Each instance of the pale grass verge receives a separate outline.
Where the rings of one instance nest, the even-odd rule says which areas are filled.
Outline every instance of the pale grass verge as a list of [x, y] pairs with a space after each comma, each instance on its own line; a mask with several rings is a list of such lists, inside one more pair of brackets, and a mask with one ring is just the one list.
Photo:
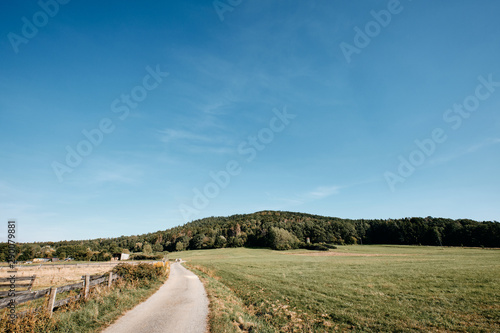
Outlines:
[[205, 287], [210, 301], [209, 314], [209, 332], [216, 333], [225, 332], [223, 333], [257, 332], [270, 333], [276, 331], [264, 321], [256, 317], [253, 309], [246, 306], [241, 299], [236, 296], [229, 288], [220, 282], [214, 272], [202, 266], [194, 266], [188, 264], [189, 269], [198, 275]]

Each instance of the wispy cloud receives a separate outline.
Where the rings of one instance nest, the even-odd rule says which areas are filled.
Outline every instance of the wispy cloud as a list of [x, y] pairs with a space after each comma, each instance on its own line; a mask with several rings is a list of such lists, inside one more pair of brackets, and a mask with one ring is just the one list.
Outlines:
[[189, 148], [189, 152], [197, 154], [197, 153], [201, 153], [220, 154], [222, 155], [227, 154], [231, 154], [235, 152], [235, 149], [230, 147], [220, 147], [212, 146], [214, 147], [206, 146], [192, 146], [190, 147]]
[[203, 112], [207, 114], [214, 115], [220, 115], [225, 113], [224, 108], [225, 107], [229, 105], [231, 103], [219, 102], [214, 102], [216, 103], [207, 104], [199, 106], [199, 109]]
[[305, 197], [313, 199], [320, 199], [328, 197], [335, 194], [339, 194], [339, 192], [341, 188], [340, 186], [320, 186], [309, 192], [305, 194]]
[[93, 180], [96, 183], [105, 183], [110, 182], [117, 183], [130, 184], [134, 184], [139, 183], [139, 180], [142, 176], [142, 172], [138, 170], [134, 170], [129, 168], [124, 168], [120, 170], [102, 170], [98, 171]]
[[159, 130], [158, 132], [160, 136], [160, 140], [165, 143], [168, 143], [179, 140], [195, 141], [200, 142], [214, 142], [215, 140], [210, 137], [197, 134], [188, 131], [171, 129], [167, 129], [163, 130]]
[[271, 200], [278, 202], [284, 206], [284, 207], [299, 206], [309, 202], [326, 198], [330, 196], [339, 194], [342, 187], [340, 186], [330, 186], [319, 186], [310, 190], [300, 193], [298, 193], [292, 196], [284, 197], [273, 196], [267, 192], [266, 194], [269, 198]]
[[144, 175], [144, 167], [140, 165], [121, 163], [120, 161], [108, 159], [97, 159], [89, 163], [89, 164], [86, 168], [73, 179], [68, 179], [68, 184], [75, 186], [79, 186], [83, 187], [88, 186], [102, 185], [108, 183], [123, 184], [127, 185], [140, 184]]
[[373, 177], [375, 178], [370, 178], [356, 182], [350, 183], [346, 185], [322, 185], [303, 192], [288, 196], [273, 196], [269, 193], [266, 194], [270, 201], [274, 201], [277, 202], [278, 207], [274, 208], [279, 210], [288, 209], [291, 207], [299, 206], [319, 200], [338, 195], [343, 191], [354, 187], [380, 182], [380, 179]]
[[490, 138], [478, 143], [474, 144], [463, 148], [451, 154], [444, 156], [440, 158], [436, 158], [430, 161], [430, 164], [443, 164], [451, 161], [466, 155], [474, 153], [489, 146], [494, 145], [500, 143], [500, 138]]
[[191, 131], [172, 129], [158, 130], [159, 141], [171, 146], [175, 145], [181, 147], [186, 152], [197, 154], [201, 153], [222, 154], [227, 154], [234, 153], [235, 150], [233, 140], [227, 136], [214, 134], [215, 135], [205, 135], [196, 133]]

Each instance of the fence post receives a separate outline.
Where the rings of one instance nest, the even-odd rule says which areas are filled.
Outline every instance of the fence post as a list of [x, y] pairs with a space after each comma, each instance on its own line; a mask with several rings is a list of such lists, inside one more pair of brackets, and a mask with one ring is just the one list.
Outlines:
[[113, 278], [113, 272], [109, 272], [108, 283], [108, 288], [110, 288], [112, 284]]
[[52, 317], [53, 310], [56, 297], [57, 291], [57, 287], [51, 287], [50, 289], [48, 306], [49, 316]]
[[90, 275], [88, 274], [85, 275], [84, 290], [84, 299], [87, 300], [89, 296], [90, 292]]
[[32, 277], [31, 282], [27, 290], [30, 291], [32, 290], [32, 287], [34, 283], [36, 278], [36, 274], [35, 273]]

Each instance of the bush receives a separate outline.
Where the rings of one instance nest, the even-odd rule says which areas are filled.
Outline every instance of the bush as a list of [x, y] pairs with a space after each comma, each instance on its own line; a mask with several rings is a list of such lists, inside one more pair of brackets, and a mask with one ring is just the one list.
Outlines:
[[0, 332], [10, 333], [23, 332], [28, 332], [39, 333], [51, 331], [55, 326], [55, 321], [50, 317], [48, 312], [44, 311], [34, 311], [34, 309], [30, 308], [26, 315], [18, 317], [17, 319], [12, 322], [9, 316], [9, 311], [4, 311], [0, 318]]
[[145, 246], [144, 244], [143, 251], [146, 254], [151, 254], [153, 251], [152, 246], [150, 244], [146, 244]]
[[336, 249], [338, 248], [334, 245], [322, 243], [316, 243], [312, 244], [307, 244], [303, 247], [310, 250], [321, 251], [329, 251], [329, 249]]
[[300, 242], [296, 236], [286, 230], [281, 228], [271, 227], [269, 231], [269, 244], [272, 249], [279, 250], [287, 250], [297, 248], [299, 247]]
[[118, 265], [113, 268], [113, 272], [117, 274], [122, 277], [125, 281], [142, 280], [150, 280], [148, 281], [156, 280], [157, 278], [165, 275], [165, 269], [161, 266], [157, 266], [145, 263], [141, 263], [137, 265], [123, 263]]
[[146, 254], [132, 254], [130, 258], [132, 260], [159, 260], [163, 259], [163, 254], [150, 255]]

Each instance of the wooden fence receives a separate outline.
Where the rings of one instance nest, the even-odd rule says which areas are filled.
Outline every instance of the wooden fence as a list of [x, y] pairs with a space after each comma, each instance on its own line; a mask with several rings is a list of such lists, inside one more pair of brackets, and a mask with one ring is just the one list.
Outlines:
[[[16, 294], [30, 293], [34, 282], [36, 278], [36, 274], [32, 276], [22, 277], [6, 277], [0, 278], [0, 288], [9, 288], [11, 287], [16, 289]], [[12, 291], [8, 290], [0, 290], [0, 297], [6, 297]]]
[[[77, 300], [81, 298], [88, 299], [90, 292], [90, 288], [102, 284], [106, 283], [109, 288], [113, 281], [119, 278], [117, 274], [110, 272], [103, 275], [88, 275], [82, 276], [82, 281], [77, 283], [56, 287], [51, 287], [46, 289], [34, 291], [28, 291], [16, 292], [16, 296], [12, 297], [4, 297], [0, 298], [0, 309], [8, 307], [12, 300], [16, 305], [39, 299], [48, 296], [47, 309], [51, 315], [54, 309], [69, 303], [73, 300]], [[73, 290], [77, 290], [80, 289], [81, 291], [78, 295], [59, 300], [56, 300], [57, 293], [67, 292]]]
[[[138, 264], [139, 263], [148, 263], [153, 264], [162, 261], [160, 260], [142, 260], [138, 261], [129, 260], [125, 261], [103, 262], [90, 262], [68, 263], [54, 263], [50, 262], [40, 263], [25, 265], [19, 264], [18, 267], [29, 268], [34, 268], [32, 267], [41, 268], [66, 267], [80, 267], [89, 266], [87, 267], [96, 266], [108, 266], [113, 267], [122, 263]], [[0, 272], [12, 269], [7, 263], [3, 262], [4, 263], [0, 263]], [[168, 259], [171, 261], [172, 259]]]

